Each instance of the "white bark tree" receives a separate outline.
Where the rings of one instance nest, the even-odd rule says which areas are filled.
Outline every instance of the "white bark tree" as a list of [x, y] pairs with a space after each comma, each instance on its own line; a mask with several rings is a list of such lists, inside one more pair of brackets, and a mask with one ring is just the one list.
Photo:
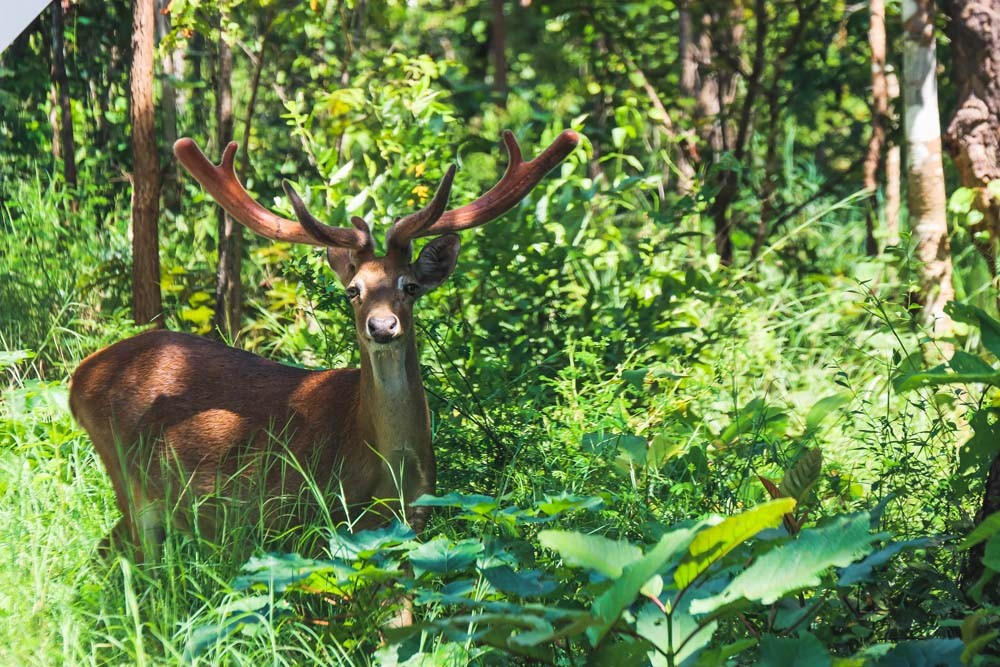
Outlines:
[[907, 199], [911, 229], [916, 240], [920, 275], [920, 297], [923, 307], [923, 320], [936, 336], [947, 335], [952, 331], [952, 320], [944, 311], [945, 304], [953, 299], [952, 270], [946, 219], [946, 199], [942, 161], [942, 147], [936, 78], [936, 54], [933, 16], [934, 0], [902, 0], [903, 41], [903, 89], [905, 116]]

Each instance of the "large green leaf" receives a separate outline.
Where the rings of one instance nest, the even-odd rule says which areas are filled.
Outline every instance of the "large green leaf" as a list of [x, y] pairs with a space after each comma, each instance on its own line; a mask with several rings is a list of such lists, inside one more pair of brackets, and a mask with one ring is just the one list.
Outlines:
[[395, 520], [393, 523], [382, 528], [360, 531], [356, 533], [351, 533], [347, 531], [335, 531], [330, 538], [330, 552], [334, 557], [351, 560], [361, 558], [369, 558], [377, 552], [385, 550], [395, 550], [404, 548], [403, 543], [415, 539], [415, 533], [410, 527]]
[[524, 597], [544, 595], [553, 591], [557, 586], [556, 582], [546, 577], [544, 573], [538, 570], [525, 570], [517, 572], [505, 564], [482, 570], [483, 576], [497, 589], [505, 593], [512, 594]]
[[485, 548], [480, 540], [472, 538], [459, 541], [454, 543], [446, 537], [438, 537], [432, 541], [422, 544], [409, 552], [409, 559], [417, 576], [421, 576], [426, 571], [433, 572], [439, 574], [449, 574], [464, 570], [476, 561], [477, 557]]
[[742, 599], [771, 604], [788, 593], [820, 584], [820, 574], [831, 567], [844, 567], [870, 553], [872, 549], [871, 543], [879, 537], [869, 533], [869, 516], [867, 512], [837, 517], [831, 522], [820, 528], [805, 530], [795, 539], [775, 547], [758, 558], [756, 562], [737, 576], [721, 594], [692, 602], [692, 612], [697, 614], [711, 612], [729, 603]]
[[968, 305], [955, 302], [951, 302], [946, 305], [945, 309], [955, 320], [978, 326], [981, 332], [983, 345], [996, 357], [1000, 359], [1000, 322], [990, 316], [978, 307]]
[[442, 507], [454, 507], [478, 514], [484, 514], [499, 507], [497, 500], [489, 496], [477, 494], [461, 494], [454, 491], [444, 496], [435, 496], [427, 494], [422, 495], [411, 504], [415, 506]]
[[640, 559], [626, 566], [622, 574], [613, 585], [596, 599], [592, 607], [592, 613], [601, 623], [587, 629], [587, 633], [592, 645], [596, 646], [626, 608], [634, 602], [637, 596], [647, 583], [668, 563], [687, 546], [696, 534], [700, 524], [693, 527], [677, 529], [663, 535], [657, 544]]
[[297, 553], [269, 553], [264, 555], [250, 558], [242, 568], [243, 573], [235, 579], [232, 585], [234, 589], [241, 590], [257, 585], [266, 585], [280, 592], [291, 586], [308, 582], [310, 588], [337, 593], [355, 572], [354, 568], [335, 561], [308, 559], [300, 557]]
[[871, 579], [874, 569], [888, 562], [892, 557], [901, 551], [926, 547], [934, 542], [931, 538], [924, 537], [900, 542], [893, 542], [873, 553], [859, 562], [849, 565], [841, 571], [837, 586], [843, 587]]
[[985, 407], [976, 411], [970, 420], [970, 424], [975, 434], [959, 448], [959, 472], [963, 474], [978, 474], [989, 466], [994, 457], [1000, 450], [1000, 409], [993, 407]]
[[818, 667], [831, 666], [832, 660], [830, 655], [819, 640], [810, 633], [806, 632], [797, 637], [782, 638], [771, 635], [766, 635], [761, 638], [759, 659], [756, 664], [762, 667], [797, 667], [801, 666]]
[[958, 545], [958, 549], [967, 549], [995, 535], [1000, 532], [1000, 511], [989, 515]]
[[844, 391], [823, 398], [816, 402], [810, 409], [806, 418], [806, 431], [813, 431], [818, 427], [829, 414], [838, 408], [850, 402], [852, 395], [850, 392]]
[[587, 568], [598, 572], [609, 578], [615, 579], [622, 575], [624, 567], [642, 557], [642, 549], [626, 541], [616, 541], [600, 536], [570, 531], [546, 530], [538, 533], [538, 540], [543, 546], [559, 553], [565, 563], [570, 566]]
[[674, 581], [677, 588], [682, 590], [692, 583], [698, 576], [744, 541], [763, 530], [777, 526], [781, 522], [783, 514], [791, 512], [797, 502], [792, 498], [780, 498], [760, 505], [738, 515], [728, 518], [716, 525], [701, 531], [691, 543], [687, 554], [675, 570]]
[[882, 657], [871, 664], [876, 667], [960, 667], [962, 663], [960, 658], [963, 650], [963, 642], [958, 639], [936, 639], [916, 640], [901, 642]]

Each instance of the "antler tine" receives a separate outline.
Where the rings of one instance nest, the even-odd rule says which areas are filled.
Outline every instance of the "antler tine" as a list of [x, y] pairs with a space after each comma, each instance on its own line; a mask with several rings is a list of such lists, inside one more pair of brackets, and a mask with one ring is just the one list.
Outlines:
[[[221, 206], [235, 219], [259, 235], [275, 240], [319, 246], [334, 245], [345, 247], [362, 247], [363, 237], [356, 231], [323, 225], [310, 216], [310, 221], [319, 226], [311, 230], [302, 224], [276, 215], [262, 206], [250, 196], [239, 181], [235, 173], [234, 162], [237, 146], [236, 142], [231, 142], [225, 147], [220, 165], [214, 165], [191, 138], [184, 137], [174, 143], [174, 152], [179, 161], [213, 198]], [[337, 238], [338, 242], [334, 244], [330, 242], [329, 238]]]
[[533, 160], [525, 162], [522, 157], [521, 150], [513, 133], [507, 129], [502, 136], [510, 160], [502, 178], [494, 187], [470, 204], [445, 212], [434, 222], [416, 232], [415, 237], [434, 236], [463, 230], [482, 225], [493, 220], [514, 207], [543, 179], [545, 175], [566, 158], [579, 145], [580, 135], [572, 130], [565, 130], [540, 154]]
[[356, 229], [350, 229], [327, 225], [319, 221], [311, 214], [298, 194], [287, 180], [282, 180], [282, 187], [290, 201], [297, 218], [306, 232], [319, 241], [322, 245], [356, 249], [360, 253], [373, 253], [373, 244], [370, 229], [367, 224], [362, 218], [355, 216], [350, 219]]
[[457, 166], [451, 165], [442, 179], [434, 195], [428, 204], [420, 210], [396, 221], [388, 231], [386, 239], [388, 247], [400, 250], [408, 249], [411, 240], [421, 235], [420, 231], [434, 223], [445, 213]]

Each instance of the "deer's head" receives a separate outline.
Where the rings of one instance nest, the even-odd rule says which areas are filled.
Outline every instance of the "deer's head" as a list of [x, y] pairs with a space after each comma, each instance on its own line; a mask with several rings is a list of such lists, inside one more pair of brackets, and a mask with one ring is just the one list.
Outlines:
[[[503, 177], [494, 187], [474, 202], [452, 210], [446, 209], [456, 167], [450, 166], [427, 207], [394, 222], [386, 235], [386, 255], [377, 258], [369, 225], [360, 217], [351, 218], [352, 228], [329, 226], [315, 218], [289, 183], [282, 183], [298, 222], [277, 216], [258, 204], [240, 184], [234, 172], [235, 141], [226, 147], [220, 166], [213, 165], [190, 138], [177, 140], [174, 150], [180, 162], [233, 218], [263, 236], [273, 239], [326, 247], [329, 263], [344, 286], [354, 310], [357, 333], [364, 347], [392, 346], [413, 337], [412, 313], [414, 301], [446, 280], [455, 267], [460, 246], [456, 232], [487, 223], [514, 207], [543, 177], [575, 148], [579, 141], [579, 134], [567, 129], [534, 160], [524, 162], [518, 143], [510, 131], [504, 132], [503, 137], [510, 162]], [[413, 241], [421, 237], [434, 237], [413, 258]]]

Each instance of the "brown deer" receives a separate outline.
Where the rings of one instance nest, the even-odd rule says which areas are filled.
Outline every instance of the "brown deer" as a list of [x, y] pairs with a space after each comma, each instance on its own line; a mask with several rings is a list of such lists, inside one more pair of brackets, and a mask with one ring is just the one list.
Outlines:
[[[235, 142], [226, 146], [220, 166], [212, 165], [192, 139], [182, 137], [173, 147], [178, 160], [214, 199], [239, 222], [266, 238], [326, 247], [329, 263], [343, 284], [353, 308], [361, 361], [360, 369], [309, 370], [287, 366], [197, 336], [160, 330], [144, 332], [92, 354], [82, 362], [71, 380], [70, 401], [73, 414], [90, 436], [110, 476], [122, 518], [103, 543], [102, 551], [114, 544], [133, 546], [137, 560], [158, 555], [167, 520], [180, 530], [215, 537], [229, 505], [211, 505], [221, 500], [244, 508], [254, 494], [261, 498], [252, 520], [276, 531], [320, 517], [348, 521], [354, 529], [379, 524], [402, 509], [417, 532], [426, 523], [426, 508], [408, 507], [421, 494], [435, 492], [435, 467], [428, 412], [415, 341], [412, 310], [415, 300], [444, 282], [455, 267], [460, 244], [455, 232], [485, 224], [512, 208], [578, 145], [580, 135], [568, 129], [534, 160], [525, 162], [512, 132], [502, 135], [510, 163], [498, 184], [471, 204], [446, 211], [455, 168], [449, 168], [428, 206], [395, 222], [387, 233], [385, 257], [376, 257], [369, 225], [360, 217], [352, 218], [353, 229], [325, 225], [312, 216], [289, 183], [282, 184], [299, 221], [279, 217], [258, 204], [241, 185], [234, 172]], [[433, 237], [412, 260], [412, 242], [419, 237]], [[190, 508], [206, 502], [199, 512], [179, 511], [182, 499]]]

